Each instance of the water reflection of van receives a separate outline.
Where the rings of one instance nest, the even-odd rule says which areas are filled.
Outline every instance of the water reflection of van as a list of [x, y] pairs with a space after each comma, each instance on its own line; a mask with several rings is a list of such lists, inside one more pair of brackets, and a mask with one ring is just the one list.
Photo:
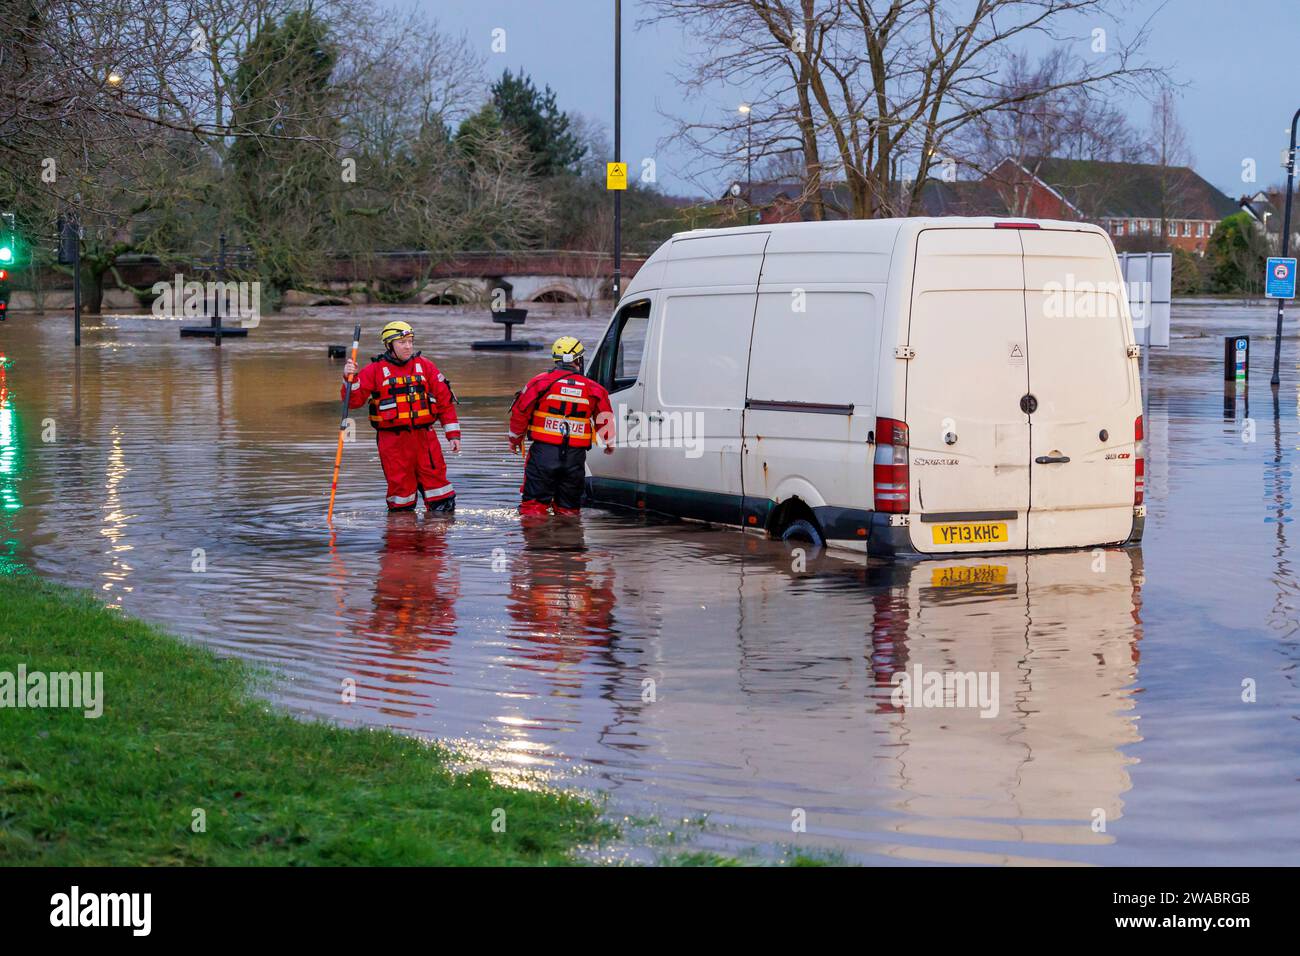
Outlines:
[[[1139, 740], [1142, 548], [946, 557], [922, 561], [820, 562], [806, 574], [792, 570], [786, 549], [751, 538], [720, 559], [718, 533], [670, 534], [653, 527], [644, 533], [631, 567], [620, 561], [617, 617], [656, 625], [645, 645], [629, 640], [613, 651], [621, 665], [610, 700], [626, 702], [601, 737], [621, 752], [598, 755], [601, 767], [636, 766], [621, 791], [689, 818], [701, 815], [736, 839], [788, 840], [792, 808], [807, 809], [807, 829], [799, 843], [902, 860], [955, 863], [1133, 862], [1132, 851], [1116, 847]], [[920, 691], [911, 702], [894, 700], [901, 676], [974, 675], [996, 688], [992, 707], [967, 705], [945, 692], [938, 707]], [[626, 524], [589, 524], [588, 543], [628, 554]], [[660, 702], [647, 704], [641, 696], [644, 677], [654, 677]]]
[[[867, 570], [876, 608], [872, 635], [877, 707], [895, 718], [890, 728], [899, 834], [963, 837], [1020, 846], [1025, 854], [1033, 844], [1112, 844], [1107, 827], [1123, 817], [1123, 794], [1132, 787], [1125, 747], [1141, 740], [1135, 718], [1143, 568], [1140, 548], [1097, 553], [1061, 553], [939, 560]], [[996, 675], [999, 692], [994, 709], [954, 709], [951, 694], [940, 707], [923, 706], [914, 678], [938, 673]], [[895, 709], [896, 690], [910, 674], [914, 702]]]
[[595, 355], [590, 372], [610, 390], [618, 421], [619, 446], [614, 454], [588, 456], [592, 500], [887, 555], [1032, 550], [1140, 541], [1144, 517], [1142, 431], [1137, 351], [1114, 248], [1104, 230], [1086, 223], [945, 218], [783, 224], [681, 233], [659, 248], [631, 281]]

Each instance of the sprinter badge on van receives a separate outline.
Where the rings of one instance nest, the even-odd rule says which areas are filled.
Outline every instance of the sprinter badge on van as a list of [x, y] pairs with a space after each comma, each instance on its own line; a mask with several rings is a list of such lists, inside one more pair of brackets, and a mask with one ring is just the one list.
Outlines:
[[1008, 542], [1007, 522], [973, 522], [968, 523], [935, 524], [932, 529], [933, 543], [944, 545]]

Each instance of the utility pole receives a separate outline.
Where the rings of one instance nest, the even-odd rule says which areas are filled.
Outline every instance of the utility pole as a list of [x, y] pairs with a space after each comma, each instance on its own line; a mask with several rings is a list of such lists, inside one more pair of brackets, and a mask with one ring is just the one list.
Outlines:
[[747, 181], [746, 194], [746, 203], [748, 204], [747, 221], [751, 223], [754, 221], [754, 203], [752, 193], [752, 105], [743, 102], [738, 108], [739, 112], [747, 118], [747, 139], [746, 162]]
[[[1287, 156], [1287, 185], [1281, 255], [1282, 259], [1288, 257], [1291, 228], [1291, 212], [1296, 152], [1297, 124], [1300, 120], [1300, 110], [1297, 110], [1292, 120], [1289, 150]], [[1284, 299], [1278, 298], [1277, 311], [1274, 357], [1271, 385], [1275, 388], [1280, 384], [1280, 358], [1284, 305]]]
[[[615, 0], [614, 51], [614, 163], [621, 162], [621, 0]], [[616, 303], [621, 297], [621, 190], [614, 190], [614, 246], [613, 293]]]
[[213, 309], [214, 313], [214, 347], [220, 347], [222, 343], [222, 328], [221, 301], [226, 297], [224, 292], [226, 280], [226, 236], [223, 230], [219, 237], [218, 271], [222, 292], [214, 297]]
[[79, 348], [81, 344], [81, 283], [80, 224], [78, 218], [72, 215], [64, 215], [59, 218], [59, 253], [58, 260], [60, 264], [71, 264], [73, 272], [74, 337], [74, 345]]

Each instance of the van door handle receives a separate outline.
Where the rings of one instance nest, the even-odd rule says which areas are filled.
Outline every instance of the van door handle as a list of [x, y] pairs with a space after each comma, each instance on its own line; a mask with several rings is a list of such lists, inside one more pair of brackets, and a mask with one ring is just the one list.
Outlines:
[[1066, 463], [1070, 462], [1070, 456], [1040, 456], [1035, 459], [1036, 463], [1041, 464]]

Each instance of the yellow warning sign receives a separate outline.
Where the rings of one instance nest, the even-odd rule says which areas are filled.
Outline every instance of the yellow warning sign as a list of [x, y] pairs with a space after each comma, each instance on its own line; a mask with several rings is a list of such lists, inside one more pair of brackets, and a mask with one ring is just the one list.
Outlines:
[[607, 190], [627, 190], [627, 163], [611, 162], [607, 164]]

